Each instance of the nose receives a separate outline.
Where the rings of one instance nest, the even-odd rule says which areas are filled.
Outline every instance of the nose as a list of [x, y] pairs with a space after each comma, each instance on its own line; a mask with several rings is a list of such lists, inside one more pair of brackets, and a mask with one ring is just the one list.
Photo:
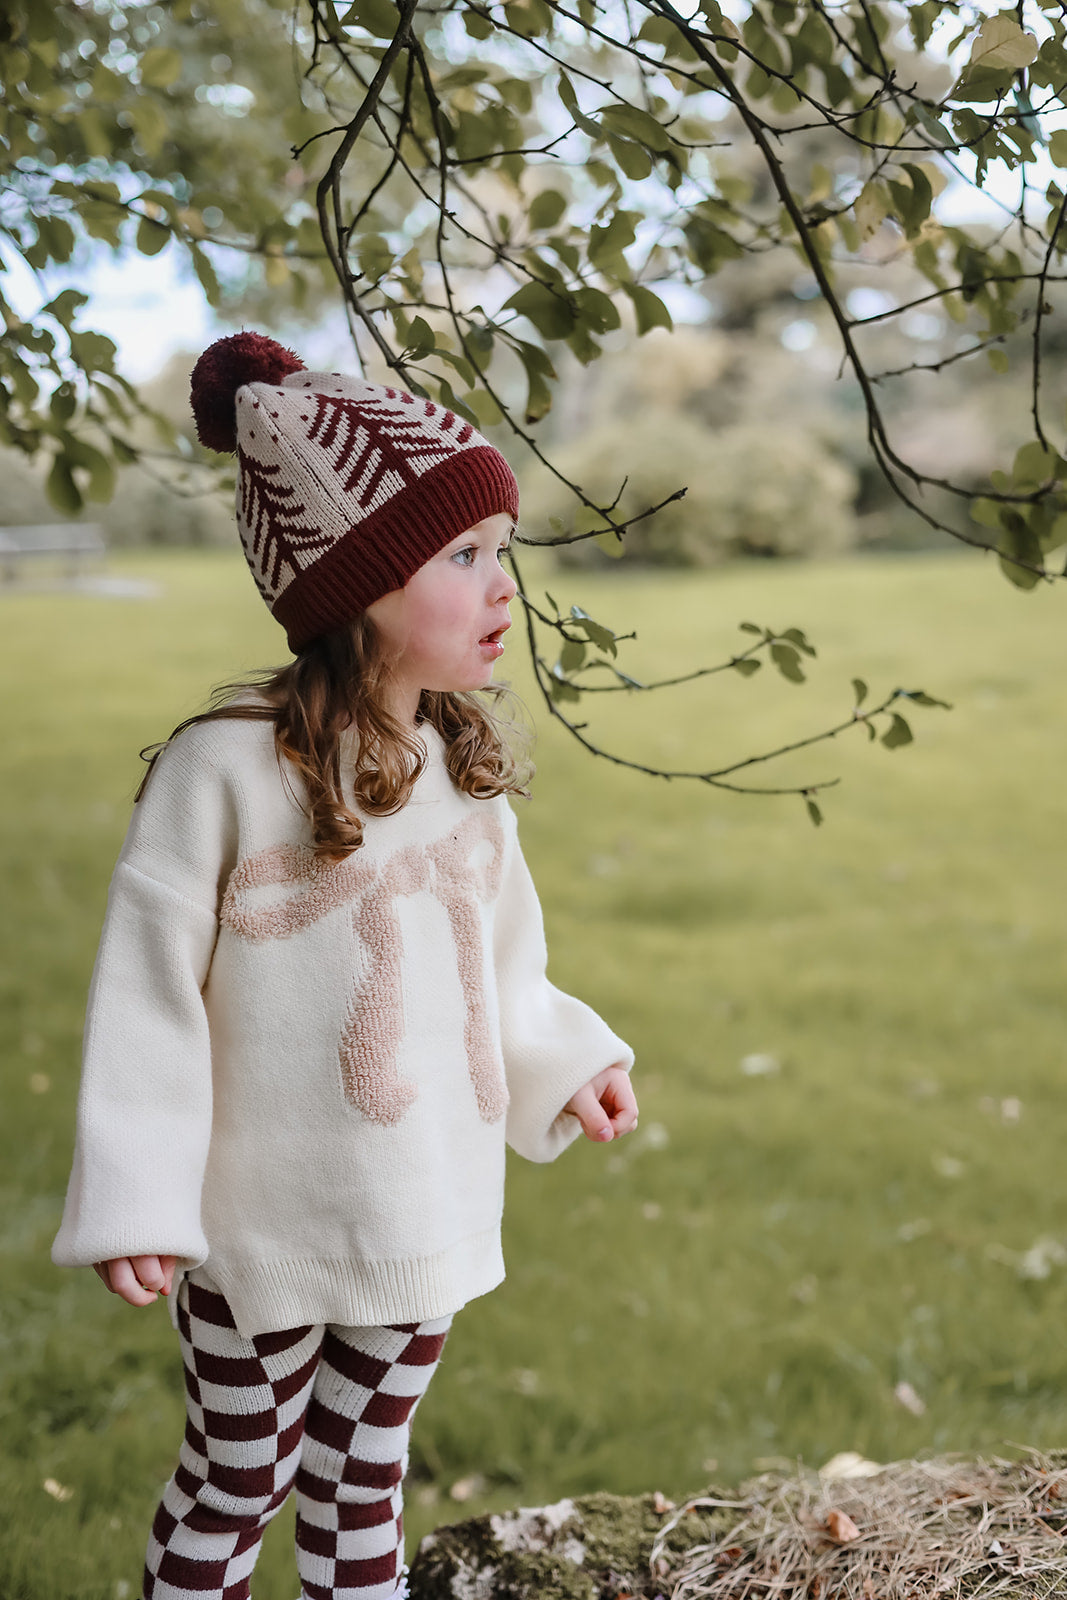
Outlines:
[[496, 600], [508, 605], [517, 592], [517, 585], [512, 575], [503, 566], [499, 566], [495, 584]]

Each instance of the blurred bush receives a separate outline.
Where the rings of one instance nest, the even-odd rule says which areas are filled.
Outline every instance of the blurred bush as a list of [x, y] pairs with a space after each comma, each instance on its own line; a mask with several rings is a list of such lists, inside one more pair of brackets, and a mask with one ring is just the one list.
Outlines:
[[[176, 451], [165, 450], [151, 428], [141, 422], [133, 429], [133, 442], [145, 452], [141, 462], [119, 470], [114, 496], [107, 504], [88, 504], [80, 520], [98, 525], [109, 548], [140, 545], [199, 546], [234, 543], [232, 496], [219, 493], [204, 474], [190, 480]], [[55, 523], [68, 520], [49, 503], [43, 484], [52, 459], [43, 455], [31, 463], [19, 450], [0, 451], [0, 464], [5, 490], [0, 509], [0, 525]], [[188, 403], [189, 374], [194, 357], [186, 353], [174, 356], [156, 378], [141, 388], [145, 401], [169, 419], [175, 428], [191, 439], [194, 433]], [[190, 492], [190, 484], [198, 487], [200, 492]]]
[[[776, 419], [772, 428], [750, 421], [713, 429], [684, 412], [651, 406], [637, 415], [609, 419], [556, 453], [555, 463], [568, 479], [580, 483], [597, 503], [608, 507], [619, 496], [614, 516], [632, 517], [686, 485], [686, 496], [631, 527], [622, 546], [609, 537], [560, 546], [559, 559], [564, 566], [610, 565], [614, 556], [627, 563], [672, 567], [709, 567], [737, 557], [809, 557], [836, 554], [855, 543], [854, 503], [858, 488], [855, 473], [802, 424]], [[540, 480], [528, 486], [524, 499], [523, 527], [532, 539], [553, 533], [549, 518], [558, 518], [566, 531], [573, 525], [574, 500], [565, 486]]]

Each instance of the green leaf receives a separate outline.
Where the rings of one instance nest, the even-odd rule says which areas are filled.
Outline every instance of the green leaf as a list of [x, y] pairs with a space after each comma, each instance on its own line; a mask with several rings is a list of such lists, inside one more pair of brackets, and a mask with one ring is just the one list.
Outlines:
[[889, 729], [881, 736], [881, 741], [886, 748], [892, 749], [904, 746], [913, 741], [913, 734], [906, 720], [897, 713], [891, 713], [891, 719]]
[[511, 309], [528, 318], [543, 336], [550, 339], [564, 339], [572, 332], [575, 322], [575, 311], [570, 299], [540, 283], [530, 281], [505, 302], [505, 309]]
[[86, 472], [88, 476], [88, 485], [85, 491], [85, 498], [105, 504], [114, 492], [115, 471], [114, 462], [83, 438], [65, 432], [61, 437], [65, 456], [71, 467]]
[[952, 706], [949, 702], [933, 697], [922, 691], [901, 691], [904, 697], [921, 706], [939, 708], [951, 710]]
[[508, 22], [521, 36], [528, 39], [536, 37], [541, 34], [551, 34], [555, 21], [552, 9], [544, 0], [509, 0]]
[[73, 358], [86, 373], [93, 373], [99, 371], [112, 372], [116, 353], [116, 344], [109, 338], [91, 329], [80, 332], [71, 331], [68, 336], [71, 354]]
[[556, 190], [550, 188], [542, 190], [534, 197], [529, 209], [528, 218], [531, 229], [541, 231], [554, 227], [563, 216], [567, 208], [567, 202], [564, 196]]
[[584, 662], [587, 648], [585, 642], [579, 640], [567, 639], [563, 645], [560, 656], [560, 665], [563, 671], [568, 674], [580, 669]]
[[[527, 424], [533, 424], [539, 421], [550, 411], [552, 404], [552, 394], [547, 382], [545, 368], [541, 359], [545, 353], [524, 341], [518, 343], [518, 353], [525, 369], [527, 377], [528, 392], [524, 415]], [[556, 376], [549, 363], [547, 376]]]
[[761, 662], [753, 657], [735, 658], [731, 663], [732, 668], [745, 678], [750, 677], [760, 670]]
[[812, 657], [816, 657], [816, 651], [802, 630], [795, 628], [788, 628], [779, 637], [791, 643], [806, 654]]
[[599, 140], [601, 136], [600, 126], [581, 110], [573, 85], [565, 71], [561, 71], [559, 79], [559, 90], [560, 98], [577, 127], [595, 140]]
[[765, 630], [760, 626], [748, 621], [743, 621], [739, 626], [741, 630], [754, 635], [764, 636]]
[[628, 278], [631, 272], [622, 252], [634, 242], [636, 213], [621, 210], [615, 212], [606, 225], [594, 225], [589, 231], [588, 255], [593, 267], [621, 278]]
[[800, 683], [805, 682], [805, 676], [801, 666], [799, 653], [792, 645], [776, 642], [771, 645], [770, 654], [781, 675], [791, 682]]
[[393, 249], [382, 235], [377, 233], [369, 233], [358, 239], [357, 252], [360, 269], [371, 281], [376, 282], [392, 268], [395, 257]]
[[438, 347], [434, 352], [436, 359], [445, 363], [456, 371], [468, 387], [473, 389], [476, 382], [475, 370], [469, 361], [454, 353]]
[[567, 679], [559, 676], [554, 671], [549, 674], [549, 689], [551, 698], [555, 702], [580, 702], [581, 696], [577, 687]]
[[412, 359], [420, 359], [425, 355], [434, 350], [436, 342], [433, 330], [422, 316], [416, 316], [410, 323], [406, 338], [407, 352]]
[[1061, 459], [1055, 451], [1047, 448], [1038, 440], [1031, 440], [1017, 451], [1013, 465], [1013, 480], [1018, 487], [1035, 487], [1057, 477]]
[[809, 818], [816, 827], [821, 826], [823, 819], [823, 815], [821, 810], [817, 803], [810, 797], [805, 797], [806, 808]]
[[582, 322], [594, 333], [599, 334], [617, 329], [622, 325], [618, 309], [610, 297], [602, 291], [589, 287], [577, 291], [573, 298]]
[[992, 346], [987, 351], [987, 358], [992, 369], [999, 374], [1005, 373], [1009, 370], [1010, 364], [1009, 356], [1002, 346]]
[[854, 696], [854, 702], [857, 708], [862, 705], [868, 694], [868, 686], [866, 682], [858, 677], [851, 680]]
[[138, 450], [126, 440], [115, 434], [109, 434], [109, 439], [116, 461], [122, 465], [132, 464], [140, 459]]
[[90, 105], [79, 109], [77, 125], [79, 140], [89, 156], [107, 161], [113, 154], [113, 143], [111, 133], [103, 116], [98, 109]]
[[462, 13], [464, 25], [469, 35], [474, 38], [481, 41], [491, 37], [495, 31], [493, 23], [486, 17], [465, 7]]
[[[399, 20], [398, 8], [388, 0], [355, 0], [345, 14], [344, 26], [358, 25], [374, 37], [391, 40], [396, 33]], [[473, 30], [468, 27], [468, 31], [473, 34]]]
[[67, 262], [73, 252], [75, 241], [74, 230], [67, 221], [59, 217], [39, 216], [36, 221], [40, 241], [47, 253], [47, 257], [53, 261], [63, 263]]
[[664, 327], [669, 331], [673, 329], [673, 323], [668, 309], [654, 293], [643, 285], [625, 282], [621, 285], [633, 303], [638, 335], [643, 335], [655, 327]]
[[571, 605], [571, 616], [575, 623], [601, 651], [614, 657], [617, 653], [616, 637], [612, 630], [596, 622], [579, 606]]
[[438, 378], [436, 382], [439, 400], [444, 406], [473, 424], [477, 427], [478, 419], [467, 401], [457, 396], [447, 380]]
[[630, 104], [614, 104], [600, 109], [598, 113], [601, 123], [608, 131], [614, 132], [660, 154], [670, 151], [672, 143], [666, 131], [648, 112]]
[[87, 304], [89, 297], [83, 292], [73, 289], [66, 289], [52, 299], [42, 308], [41, 315], [49, 315], [55, 318], [63, 327], [68, 328], [79, 310]]
[[155, 89], [165, 88], [176, 81], [181, 74], [183, 62], [181, 53], [175, 49], [155, 47], [146, 51], [140, 62], [140, 72], [141, 82], [147, 87]]
[[143, 256], [155, 256], [169, 243], [171, 237], [170, 230], [165, 226], [147, 217], [142, 217], [138, 225], [136, 235], [136, 248]]
[[633, 181], [642, 181], [651, 175], [652, 169], [652, 162], [648, 152], [643, 146], [613, 134], [609, 134], [607, 138], [608, 147], [618, 167], [626, 177]]
[[613, 530], [609, 530], [597, 536], [593, 542], [612, 559], [618, 560], [625, 555], [625, 541]]
[[[1021, 514], [1013, 510], [1005, 510], [1002, 514], [1004, 526], [997, 548], [1001, 569], [1012, 584], [1023, 590], [1033, 590], [1045, 574], [1041, 544], [1035, 532]], [[1018, 562], [1025, 562], [1027, 566], [1019, 566]]]
[[161, 154], [170, 132], [170, 127], [162, 107], [153, 99], [143, 96], [128, 106], [126, 114], [134, 128], [144, 152], [153, 161]]
[[1002, 11], [996, 15], [988, 18], [983, 23], [974, 41], [969, 62], [969, 68], [1005, 68], [1016, 71], [1031, 65], [1038, 54], [1039, 47], [1034, 36], [1023, 31], [1018, 22], [1012, 15]]
[[204, 250], [194, 245], [191, 252], [194, 270], [210, 306], [216, 306], [221, 296], [221, 288], [211, 260]]
[[51, 504], [59, 511], [74, 516], [82, 509], [83, 503], [81, 494], [73, 478], [69, 463], [63, 455], [57, 455], [53, 460], [46, 482], [46, 493]]
[[1067, 167], [1067, 129], [1060, 128], [1052, 132], [1049, 138], [1048, 145], [1049, 153], [1054, 164], [1059, 167]]
[[912, 112], [917, 123], [937, 145], [943, 148], [953, 148], [957, 141], [925, 104], [916, 100], [912, 107]]
[[63, 383], [54, 390], [49, 400], [49, 410], [52, 417], [60, 424], [66, 424], [73, 417], [77, 403], [76, 394], [71, 384]]

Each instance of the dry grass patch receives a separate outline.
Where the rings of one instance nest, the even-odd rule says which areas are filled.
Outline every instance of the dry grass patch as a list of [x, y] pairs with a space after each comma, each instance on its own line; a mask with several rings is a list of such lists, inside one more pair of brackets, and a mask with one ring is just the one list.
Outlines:
[[[921, 1597], [1000, 1597], [1004, 1600], [1038, 1600], [1067, 1594], [1067, 1452], [1049, 1456], [1031, 1453], [1022, 1459], [903, 1461], [885, 1467], [839, 1457], [844, 1476], [831, 1471], [764, 1475], [746, 1485], [737, 1499], [700, 1495], [675, 1511], [654, 1542], [650, 1561], [670, 1600], [917, 1600]], [[730, 1528], [711, 1542], [692, 1547], [681, 1560], [665, 1557], [666, 1542], [690, 1515], [714, 1510], [734, 1512]]]

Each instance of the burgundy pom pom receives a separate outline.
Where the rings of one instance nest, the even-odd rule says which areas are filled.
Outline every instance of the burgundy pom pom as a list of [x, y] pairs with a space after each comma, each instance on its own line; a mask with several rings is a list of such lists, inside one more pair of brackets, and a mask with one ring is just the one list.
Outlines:
[[215, 451], [233, 453], [236, 449], [236, 392], [243, 385], [254, 382], [277, 386], [287, 374], [306, 369], [304, 363], [292, 352], [267, 336], [253, 332], [242, 332], [218, 340], [202, 353], [192, 372], [190, 399], [198, 436], [202, 444]]

